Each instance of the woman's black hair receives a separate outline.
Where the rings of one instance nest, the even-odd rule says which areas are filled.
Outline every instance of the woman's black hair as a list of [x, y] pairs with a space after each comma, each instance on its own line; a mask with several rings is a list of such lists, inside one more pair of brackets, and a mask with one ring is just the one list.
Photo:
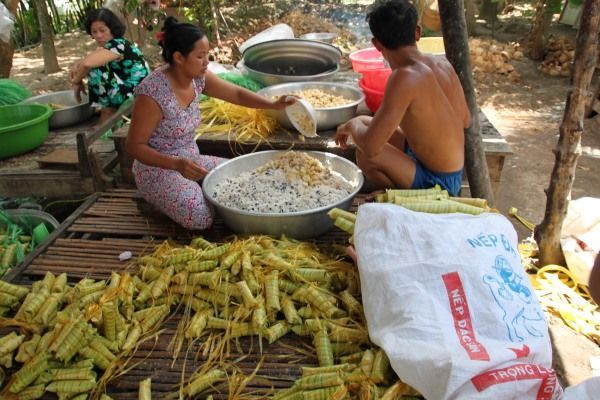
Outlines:
[[179, 52], [185, 57], [193, 50], [195, 45], [198, 40], [202, 39], [205, 35], [199, 27], [188, 23], [179, 23], [175, 17], [170, 16], [165, 19], [160, 35], [159, 43], [163, 50], [162, 53], [162, 57], [165, 62], [172, 64], [173, 60], [173, 55], [175, 52]]
[[93, 22], [99, 21], [104, 22], [109, 29], [111, 33], [114, 38], [118, 38], [122, 37], [125, 33], [126, 27], [120, 19], [110, 10], [106, 8], [102, 8], [98, 9], [93, 9], [89, 11], [86, 17], [85, 24], [85, 28], [87, 33], [91, 35], [91, 26]]
[[384, 47], [393, 50], [402, 46], [415, 45], [416, 41], [415, 31], [418, 21], [418, 15], [415, 6], [407, 0], [378, 0], [372, 4], [371, 8], [366, 17], [372, 34]]

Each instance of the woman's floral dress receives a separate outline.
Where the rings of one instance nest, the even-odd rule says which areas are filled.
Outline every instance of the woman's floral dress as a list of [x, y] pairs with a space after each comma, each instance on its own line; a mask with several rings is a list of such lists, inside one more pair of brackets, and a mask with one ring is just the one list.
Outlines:
[[[148, 142], [149, 146], [164, 154], [191, 159], [209, 171], [226, 160], [218, 157], [201, 155], [194, 139], [196, 129], [200, 122], [199, 100], [204, 86], [204, 79], [194, 79], [196, 98], [186, 107], [179, 105], [162, 67], [151, 73], [135, 90], [136, 95], [146, 95], [154, 99], [162, 109], [163, 117]], [[144, 198], [179, 224], [188, 229], [202, 230], [211, 227], [214, 217], [214, 210], [206, 200], [199, 184], [184, 177], [177, 171], [148, 166], [136, 160], [133, 165], [133, 171], [137, 187]]]
[[88, 73], [88, 85], [89, 99], [92, 106], [99, 106], [105, 108], [109, 107], [118, 109], [123, 103], [134, 97], [134, 88], [150, 73], [150, 69], [142, 53], [135, 44], [133, 44], [123, 38], [114, 38], [105, 44], [104, 48], [119, 55], [119, 59], [112, 61], [105, 65], [91, 69]]

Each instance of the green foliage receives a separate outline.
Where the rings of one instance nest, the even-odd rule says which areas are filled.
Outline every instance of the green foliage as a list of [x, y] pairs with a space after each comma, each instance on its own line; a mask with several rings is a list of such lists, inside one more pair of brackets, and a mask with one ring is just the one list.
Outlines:
[[439, 36], [439, 33], [431, 30], [423, 26], [421, 28], [421, 36], [424, 37], [428, 37]]
[[560, 13], [562, 9], [563, 5], [563, 0], [546, 0], [546, 12], [549, 13], [553, 14]]
[[36, 14], [34, 9], [31, 5], [24, 2], [20, 2], [13, 31], [13, 38], [16, 49], [27, 45], [36, 43], [40, 41], [40, 32]]
[[[251, 26], [255, 25], [257, 21], [268, 19], [272, 16], [281, 13], [294, 7], [294, 3], [278, 0], [273, 1], [261, 0], [250, 0], [246, 1], [230, 0], [215, 0], [211, 1], [198, 1], [191, 3], [185, 14], [190, 20], [199, 21], [200, 25], [211, 41], [214, 39], [216, 24], [213, 15], [218, 17], [219, 34], [226, 34], [230, 31], [244, 30]], [[211, 2], [214, 9], [211, 8]]]
[[[60, 14], [55, 0], [45, 0], [52, 22], [53, 33], [59, 33], [68, 32], [77, 27], [83, 28], [86, 15], [89, 10], [94, 8], [98, 8], [102, 6], [102, 0], [71, 0], [65, 3], [65, 14]], [[14, 27], [13, 36], [16, 48], [20, 48], [26, 46], [38, 43], [41, 39], [39, 26], [35, 6], [34, 0], [20, 1]]]
[[32, 94], [29, 90], [19, 83], [13, 80], [9, 79], [0, 79], [0, 105], [6, 105], [15, 104], [19, 103], [32, 95]]
[[214, 0], [212, 1], [198, 1], [193, 3], [189, 10], [190, 15], [193, 20], [199, 21], [201, 28], [208, 37], [210, 41], [214, 39], [214, 31], [216, 22], [213, 17], [213, 13], [211, 7], [211, 2], [214, 7], [215, 11], [224, 3], [223, 0]]

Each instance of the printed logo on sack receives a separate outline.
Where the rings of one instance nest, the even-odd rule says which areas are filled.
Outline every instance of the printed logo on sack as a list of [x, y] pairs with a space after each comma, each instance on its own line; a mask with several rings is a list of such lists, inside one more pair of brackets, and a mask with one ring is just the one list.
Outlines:
[[503, 313], [502, 319], [506, 327], [508, 339], [513, 342], [523, 342], [526, 335], [537, 337], [543, 337], [542, 333], [533, 326], [538, 322], [545, 323], [540, 311], [539, 307], [530, 289], [526, 286], [522, 284], [522, 277], [516, 273], [507, 259], [500, 255], [496, 257], [494, 265], [491, 267], [497, 272], [493, 275], [489, 274], [483, 275], [483, 282], [488, 286], [493, 297], [496, 303]]
[[465, 350], [471, 360], [484, 361], [489, 361], [490, 357], [486, 349], [477, 339], [472, 325], [472, 321], [467, 300], [461, 279], [457, 272], [453, 272], [442, 275], [442, 277], [447, 293], [452, 314], [454, 321], [455, 330], [459, 341], [461, 345]]
[[555, 371], [536, 364], [516, 364], [505, 368], [490, 370], [483, 373], [472, 378], [471, 381], [477, 391], [481, 392], [492, 386], [505, 383], [528, 380], [540, 380], [541, 383], [536, 396], [536, 400], [550, 400], [562, 394], [562, 389], [558, 383]]

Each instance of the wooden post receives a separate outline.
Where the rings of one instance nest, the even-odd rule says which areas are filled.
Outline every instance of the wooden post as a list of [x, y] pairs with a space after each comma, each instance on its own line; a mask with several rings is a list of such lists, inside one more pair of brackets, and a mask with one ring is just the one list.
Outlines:
[[535, 61], [541, 61], [544, 57], [544, 34], [551, 22], [552, 18], [552, 14], [547, 11], [547, 0], [536, 0], [534, 4], [535, 12], [530, 31], [526, 39], [529, 47], [529, 57]]
[[470, 188], [471, 196], [487, 199], [489, 204], [494, 204], [494, 198], [489, 176], [481, 134], [480, 123], [478, 116], [479, 112], [475, 94], [469, 53], [467, 31], [463, 0], [439, 0], [438, 3], [446, 52], [446, 56], [458, 74], [472, 118], [472, 124], [465, 132], [465, 166]]
[[586, 100], [597, 61], [598, 36], [600, 32], [600, 0], [584, 0], [579, 30], [577, 34], [574, 67], [571, 77], [571, 88], [567, 95], [566, 106], [562, 122], [559, 130], [560, 134], [555, 151], [555, 161], [547, 194], [547, 200], [544, 218], [540, 225], [535, 229], [535, 238], [539, 247], [539, 261], [541, 265], [554, 264], [563, 264], [564, 260], [560, 245], [560, 238], [563, 222], [567, 212], [570, 193], [574, 179], [577, 161], [581, 153], [581, 139], [583, 132], [583, 122]]

